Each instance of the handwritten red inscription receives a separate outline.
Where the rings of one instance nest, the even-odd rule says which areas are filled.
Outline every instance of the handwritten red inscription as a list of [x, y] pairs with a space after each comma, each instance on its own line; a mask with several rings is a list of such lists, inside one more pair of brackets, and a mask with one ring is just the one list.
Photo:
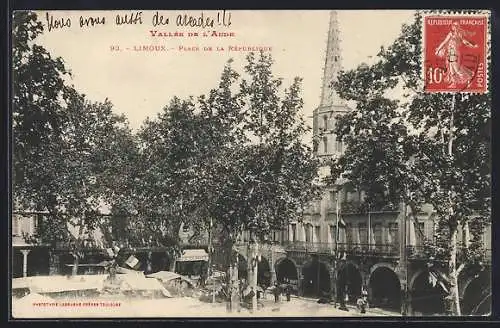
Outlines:
[[454, 92], [485, 93], [487, 89], [487, 39], [488, 21], [486, 16], [472, 16], [440, 15], [424, 17], [424, 82], [424, 91], [429, 92]]

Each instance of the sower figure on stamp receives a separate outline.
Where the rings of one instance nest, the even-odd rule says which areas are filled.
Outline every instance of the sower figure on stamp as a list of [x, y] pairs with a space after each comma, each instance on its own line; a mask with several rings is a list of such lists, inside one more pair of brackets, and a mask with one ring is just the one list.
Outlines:
[[460, 46], [463, 44], [471, 48], [476, 48], [479, 46], [466, 39], [466, 36], [471, 36], [475, 34], [474, 32], [467, 31], [461, 28], [457, 21], [451, 25], [451, 30], [435, 51], [435, 54], [440, 57], [445, 57], [446, 67], [447, 70], [445, 79], [453, 88], [458, 84], [470, 83], [473, 76], [473, 72], [462, 64], [461, 61]]

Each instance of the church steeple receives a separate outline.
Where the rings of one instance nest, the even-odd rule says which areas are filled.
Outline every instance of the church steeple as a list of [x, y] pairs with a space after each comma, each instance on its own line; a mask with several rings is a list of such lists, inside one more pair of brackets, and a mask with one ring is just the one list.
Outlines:
[[340, 156], [343, 152], [343, 145], [341, 141], [337, 140], [334, 130], [337, 116], [346, 113], [349, 109], [333, 88], [332, 84], [338, 77], [338, 75], [342, 68], [342, 59], [340, 47], [340, 35], [338, 17], [336, 11], [331, 11], [329, 21], [328, 37], [326, 47], [325, 62], [323, 70], [323, 75], [320, 106], [313, 111], [313, 135], [315, 154], [324, 157]]
[[343, 103], [331, 85], [331, 84], [337, 77], [342, 67], [342, 60], [340, 48], [340, 36], [338, 19], [336, 11], [332, 10], [330, 14], [329, 26], [327, 44], [325, 59], [325, 65], [323, 71], [322, 89], [320, 107], [323, 107], [335, 105], [343, 105]]

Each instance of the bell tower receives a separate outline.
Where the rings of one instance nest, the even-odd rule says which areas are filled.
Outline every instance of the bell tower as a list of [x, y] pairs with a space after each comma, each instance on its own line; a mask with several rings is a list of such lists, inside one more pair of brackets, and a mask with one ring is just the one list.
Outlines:
[[325, 160], [332, 157], [340, 156], [343, 152], [343, 146], [342, 142], [337, 140], [334, 130], [336, 122], [336, 117], [349, 111], [349, 109], [333, 88], [332, 84], [337, 80], [338, 75], [342, 68], [342, 58], [340, 48], [340, 36], [338, 19], [336, 11], [331, 11], [330, 14], [327, 43], [323, 73], [320, 106], [313, 111], [313, 133], [314, 151], [315, 155]]

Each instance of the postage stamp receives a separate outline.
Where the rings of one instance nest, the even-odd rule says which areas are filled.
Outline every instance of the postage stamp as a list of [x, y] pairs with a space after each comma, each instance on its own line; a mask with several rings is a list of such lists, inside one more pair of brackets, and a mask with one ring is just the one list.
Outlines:
[[487, 14], [468, 15], [460, 14], [451, 14], [427, 15], [423, 17], [423, 65], [424, 91], [432, 93], [437, 92], [447, 92], [486, 93], [488, 88], [488, 56], [489, 52], [488, 37], [489, 20]]

